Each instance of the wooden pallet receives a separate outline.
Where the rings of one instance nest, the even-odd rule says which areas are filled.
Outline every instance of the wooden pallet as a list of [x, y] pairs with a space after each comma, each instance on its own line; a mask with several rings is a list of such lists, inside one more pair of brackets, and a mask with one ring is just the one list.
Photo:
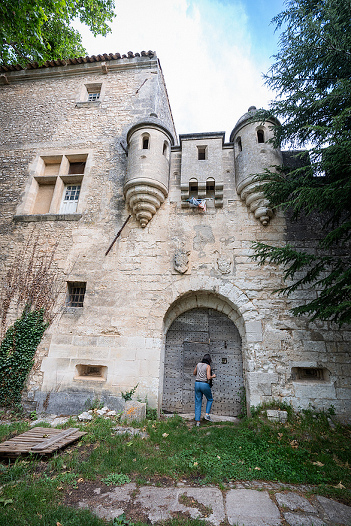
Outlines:
[[14, 458], [23, 454], [34, 453], [42, 455], [47, 455], [75, 441], [87, 433], [81, 431], [77, 428], [71, 428], [64, 430], [52, 428], [35, 427], [22, 434], [12, 438], [0, 444], [0, 456], [4, 456], [8, 458]]

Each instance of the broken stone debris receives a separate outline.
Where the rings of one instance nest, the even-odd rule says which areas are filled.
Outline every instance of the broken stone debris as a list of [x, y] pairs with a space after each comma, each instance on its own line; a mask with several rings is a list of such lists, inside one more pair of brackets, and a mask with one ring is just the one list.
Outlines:
[[129, 435], [133, 436], [137, 435], [141, 437], [141, 438], [145, 438], [149, 436], [145, 431], [141, 430], [142, 429], [127, 427], [119, 426], [113, 429], [116, 435], [128, 434]]
[[101, 416], [105, 418], [113, 418], [119, 416], [121, 421], [124, 422], [130, 423], [134, 421], [143, 421], [146, 417], [146, 403], [142, 403], [137, 401], [127, 401], [123, 412], [118, 414], [115, 410], [111, 410], [106, 406], [100, 409], [97, 409], [85, 411], [76, 416], [72, 415], [63, 417], [55, 414], [43, 414], [38, 418], [30, 423], [32, 427], [44, 422], [49, 423], [52, 427], [56, 427], [57, 425], [66, 423], [70, 418], [77, 419], [82, 422], [87, 422], [92, 420], [94, 415]]
[[83, 421], [88, 421], [92, 420], [93, 417], [92, 414], [86, 411], [78, 415], [78, 420]]
[[279, 422], [284, 423], [286, 422], [288, 418], [288, 414], [287, 411], [279, 410], [267, 410], [267, 416], [268, 420], [275, 422]]

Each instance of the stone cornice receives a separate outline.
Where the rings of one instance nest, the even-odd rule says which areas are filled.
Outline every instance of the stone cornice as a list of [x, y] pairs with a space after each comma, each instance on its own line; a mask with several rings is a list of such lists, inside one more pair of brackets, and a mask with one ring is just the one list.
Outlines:
[[92, 73], [98, 73], [105, 75], [111, 72], [135, 69], [146, 69], [158, 67], [158, 62], [156, 54], [152, 54], [144, 56], [136, 56], [125, 58], [103, 60], [99, 60], [92, 62], [84, 62], [75, 64], [69, 63], [65, 61], [61, 61], [62, 65], [53, 65], [32, 69], [28, 68], [16, 70], [11, 70], [5, 71], [1, 67], [2, 75], [2, 84], [7, 85], [17, 82], [39, 80], [49, 78], [55, 78], [80, 75], [86, 75]]

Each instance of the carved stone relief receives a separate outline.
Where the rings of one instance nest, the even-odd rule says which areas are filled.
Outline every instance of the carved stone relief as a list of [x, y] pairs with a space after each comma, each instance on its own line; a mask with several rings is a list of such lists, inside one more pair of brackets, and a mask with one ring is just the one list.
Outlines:
[[232, 270], [232, 263], [231, 259], [227, 258], [226, 258], [223, 256], [219, 256], [217, 260], [217, 265], [218, 269], [221, 274], [230, 274]]
[[174, 255], [173, 262], [174, 269], [178, 272], [178, 273], [183, 274], [188, 270], [189, 264], [189, 257], [190, 252], [183, 249], [177, 249]]

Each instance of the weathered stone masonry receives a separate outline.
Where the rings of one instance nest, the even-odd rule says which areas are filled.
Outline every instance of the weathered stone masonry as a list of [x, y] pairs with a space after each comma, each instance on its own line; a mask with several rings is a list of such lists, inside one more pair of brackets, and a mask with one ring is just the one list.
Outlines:
[[[270, 123], [253, 123], [254, 106], [236, 122], [228, 143], [224, 143], [224, 132], [176, 135], [161, 68], [155, 53], [107, 55], [63, 62], [55, 61], [38, 68], [1, 68], [1, 208], [0, 223], [2, 273], [6, 270], [34, 231], [50, 245], [59, 240], [54, 263], [68, 285], [63, 295], [70, 301], [70, 286], [86, 284], [83, 306], [66, 305], [47, 332], [37, 353], [36, 363], [29, 380], [27, 398], [38, 410], [44, 406], [51, 412], [74, 412], [83, 408], [87, 399], [102, 398], [112, 407], [120, 407], [120, 393], [139, 384], [137, 394], [155, 407], [180, 411], [192, 410], [192, 369], [205, 350], [212, 353], [218, 378], [214, 386], [214, 413], [238, 414], [244, 390], [249, 406], [275, 398], [291, 402], [295, 408], [313, 406], [323, 409], [333, 405], [340, 416], [350, 418], [350, 330], [291, 316], [289, 309], [319, 291], [303, 289], [288, 299], [271, 293], [282, 284], [282, 270], [274, 266], [258, 267], [250, 257], [252, 240], [280, 244], [287, 240], [314, 250], [319, 225], [306, 222], [293, 223], [280, 212], [274, 214], [251, 175], [281, 161], [287, 153], [274, 150], [268, 142]], [[190, 197], [206, 199], [207, 211], [189, 205]], [[130, 213], [131, 217], [109, 254], [104, 254]]]

